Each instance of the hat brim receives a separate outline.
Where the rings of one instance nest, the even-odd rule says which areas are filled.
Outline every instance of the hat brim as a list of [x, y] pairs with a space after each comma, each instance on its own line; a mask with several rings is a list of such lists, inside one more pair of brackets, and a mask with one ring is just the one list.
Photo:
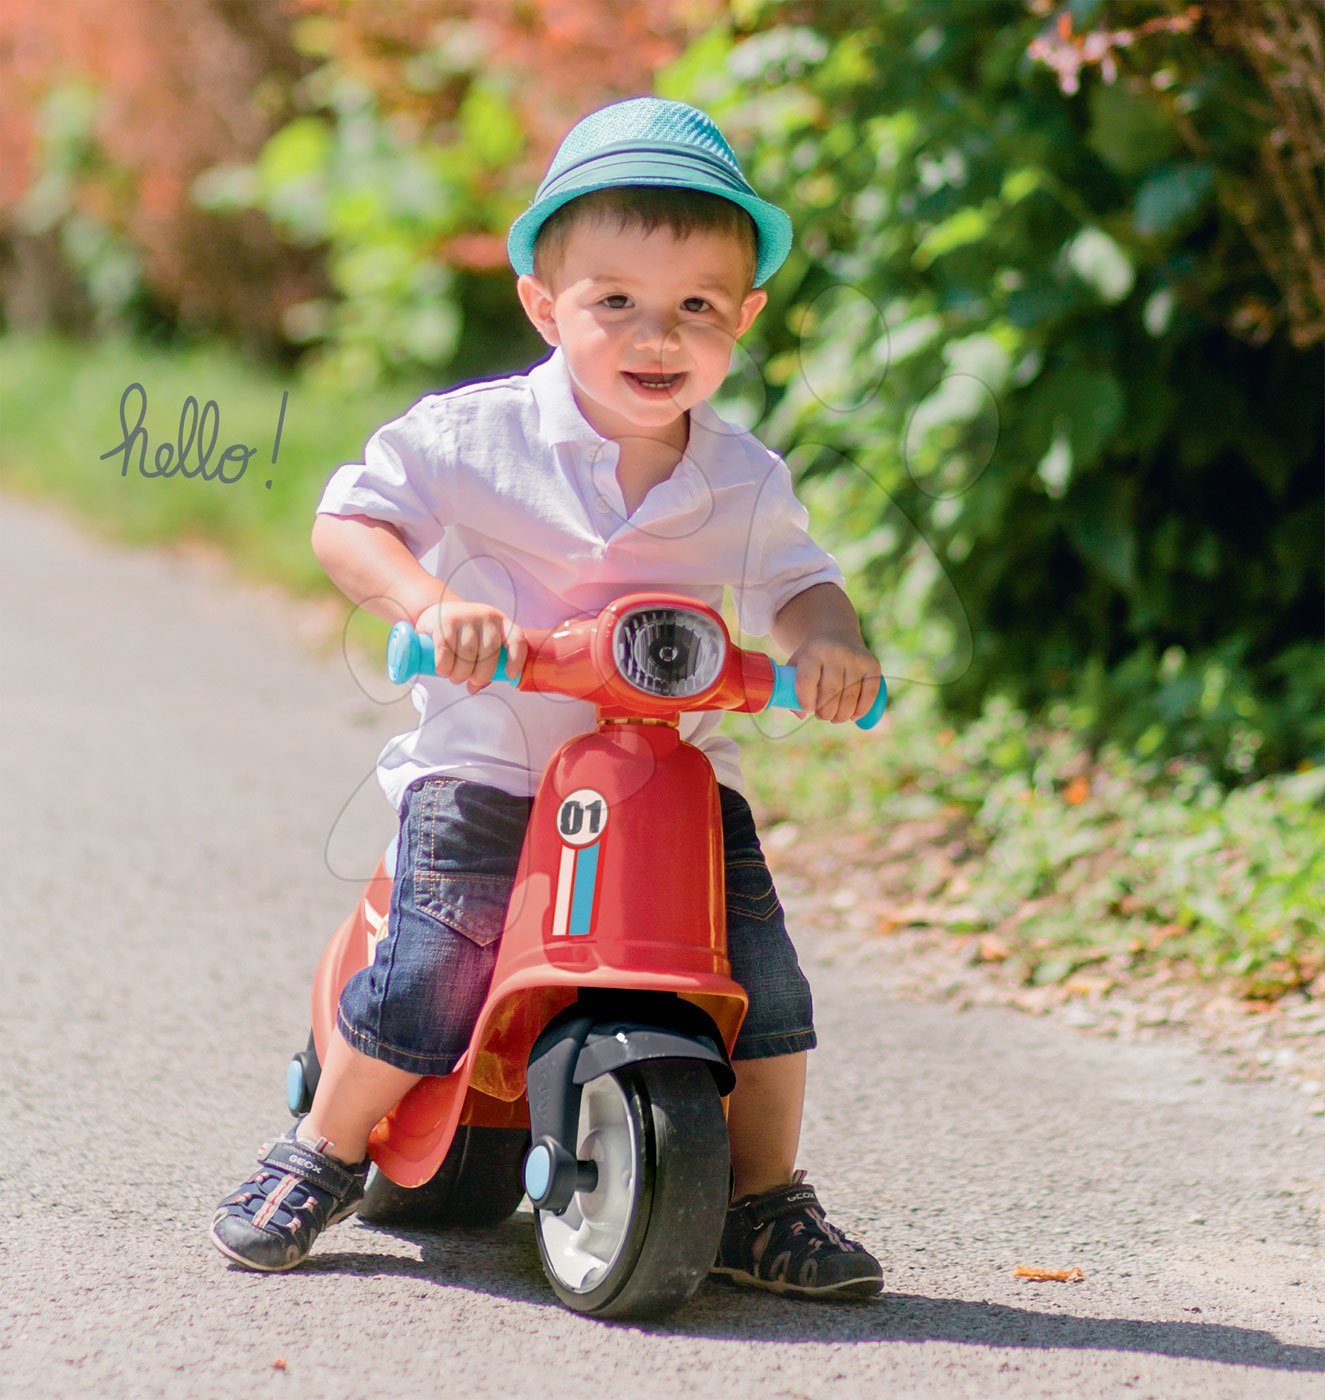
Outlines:
[[741, 187], [683, 154], [642, 151], [637, 146], [627, 151], [601, 153], [560, 177], [545, 182], [546, 191], [512, 223], [507, 242], [509, 260], [517, 273], [532, 274], [534, 245], [539, 231], [549, 216], [574, 198], [606, 188], [638, 186], [685, 189], [717, 195], [742, 207], [755, 223], [757, 235], [756, 267], [753, 286], [760, 286], [783, 264], [792, 247], [793, 233], [790, 219], [782, 209], [764, 200], [747, 187]]

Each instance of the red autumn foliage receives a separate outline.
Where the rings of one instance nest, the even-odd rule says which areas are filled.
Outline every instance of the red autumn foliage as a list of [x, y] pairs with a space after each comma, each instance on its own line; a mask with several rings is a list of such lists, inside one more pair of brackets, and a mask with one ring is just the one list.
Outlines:
[[[721, 0], [639, 0], [624, 6], [613, 0], [357, 0], [291, 0], [300, 14], [325, 21], [324, 42], [338, 66], [373, 90], [381, 106], [417, 137], [443, 135], [465, 96], [470, 74], [480, 66], [508, 80], [511, 104], [528, 141], [524, 161], [505, 175], [510, 187], [532, 191], [566, 129], [585, 112], [615, 99], [652, 93], [657, 71], [676, 58], [691, 40], [725, 15]], [[473, 233], [454, 238], [440, 253], [452, 265], [480, 270], [506, 266], [504, 242], [491, 234]], [[424, 91], [410, 76], [410, 61], [425, 48], [439, 49], [453, 66], [451, 79]]]
[[0, 10], [0, 226], [14, 264], [5, 298], [9, 322], [43, 323], [43, 293], [59, 297], [69, 290], [50, 286], [53, 238], [16, 227], [17, 206], [35, 177], [38, 155], [36, 116], [43, 99], [62, 80], [89, 79], [103, 96], [93, 136], [98, 156], [77, 182], [72, 203], [129, 240], [142, 257], [146, 287], [160, 305], [187, 327], [228, 330], [255, 344], [276, 341], [283, 307], [323, 289], [316, 255], [283, 247], [264, 218], [255, 214], [225, 220], [192, 207], [189, 187], [198, 173], [218, 162], [250, 159], [285, 116], [291, 83], [310, 66], [288, 42], [289, 6], [226, 0], [123, 0], [113, 5], [90, 5], [81, 0], [8, 0]]
[[424, 127], [451, 116], [463, 91], [463, 82], [422, 93], [408, 80], [407, 61], [424, 48], [437, 45], [511, 77], [512, 100], [532, 144], [531, 167], [540, 169], [567, 126], [587, 110], [618, 97], [650, 94], [657, 71], [673, 59], [692, 38], [723, 16], [726, 7], [717, 0], [636, 0], [627, 6], [609, 0], [365, 0], [291, 0], [299, 14], [320, 16], [329, 21], [330, 49], [342, 67], [366, 81], [386, 109], [408, 114]]
[[[38, 171], [36, 116], [46, 95], [65, 79], [90, 79], [104, 96], [93, 134], [96, 156], [79, 175], [71, 202], [128, 240], [142, 257], [146, 287], [166, 315], [193, 329], [226, 331], [258, 346], [279, 342], [282, 315], [291, 303], [328, 292], [319, 250], [286, 247], [260, 213], [224, 218], [194, 208], [189, 192], [196, 175], [215, 164], [251, 161], [269, 135], [296, 111], [293, 84], [325, 57], [371, 87], [383, 107], [416, 136], [442, 138], [477, 67], [508, 73], [512, 102], [530, 139], [526, 166], [509, 174], [520, 185], [533, 184], [564, 129], [585, 110], [617, 97], [651, 92], [654, 73], [724, 9], [716, 0], [642, 0], [624, 7], [611, 0], [130, 0], [94, 5], [84, 0], [7, 0], [0, 8], [0, 252], [5, 316], [8, 325], [76, 324], [87, 315], [53, 234], [25, 231], [17, 212]], [[455, 74], [429, 91], [411, 83], [409, 61], [423, 48], [440, 44]], [[491, 237], [458, 239], [444, 254], [459, 265], [484, 268], [500, 260]], [[300, 19], [320, 25], [317, 59], [298, 51], [291, 28]]]

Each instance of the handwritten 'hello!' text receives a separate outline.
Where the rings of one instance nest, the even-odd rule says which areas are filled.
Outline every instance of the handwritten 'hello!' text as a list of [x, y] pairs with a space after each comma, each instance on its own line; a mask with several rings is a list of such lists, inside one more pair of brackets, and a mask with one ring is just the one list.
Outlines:
[[[160, 442], [148, 462], [149, 435], [143, 425], [147, 409], [147, 392], [141, 383], [133, 382], [124, 390], [119, 406], [122, 440], [99, 457], [100, 461], [122, 454], [121, 477], [127, 477], [137, 453], [136, 471], [140, 476], [151, 479], [179, 476], [236, 485], [242, 478], [258, 448], [235, 442], [223, 450], [213, 466], [212, 461], [219, 435], [220, 415], [216, 401], [209, 399], [200, 410], [197, 400], [189, 394], [181, 407], [176, 442]], [[288, 395], [283, 393], [271, 460], [276, 463]], [[136, 420], [130, 425], [130, 402], [137, 399]], [[189, 460], [196, 443], [197, 461]]]

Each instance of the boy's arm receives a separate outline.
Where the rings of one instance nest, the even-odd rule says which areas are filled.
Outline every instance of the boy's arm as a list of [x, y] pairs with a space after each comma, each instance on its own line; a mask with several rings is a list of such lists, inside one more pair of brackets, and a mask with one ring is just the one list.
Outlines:
[[522, 631], [498, 609], [462, 599], [421, 566], [397, 530], [389, 523], [361, 515], [317, 514], [310, 539], [315, 556], [333, 582], [355, 604], [388, 621], [406, 620], [434, 639], [436, 675], [456, 682], [467, 681], [472, 692], [492, 680], [501, 645], [506, 644], [513, 675], [523, 667], [527, 645]]
[[315, 519], [311, 536], [312, 550], [329, 578], [353, 603], [392, 623], [402, 619], [413, 623], [429, 605], [442, 601], [448, 592], [441, 582], [421, 567], [394, 526], [368, 516], [319, 514]]
[[863, 717], [877, 697], [881, 673], [879, 663], [865, 645], [855, 610], [843, 589], [834, 583], [818, 583], [793, 596], [777, 613], [772, 630], [773, 640], [788, 653], [788, 663], [797, 666], [796, 692], [804, 713], [813, 710], [819, 718], [838, 723]]

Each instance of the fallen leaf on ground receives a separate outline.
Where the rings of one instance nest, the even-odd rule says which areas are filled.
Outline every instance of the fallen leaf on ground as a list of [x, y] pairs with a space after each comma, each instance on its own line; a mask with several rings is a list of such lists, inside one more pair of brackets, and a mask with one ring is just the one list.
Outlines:
[[1184, 934], [1188, 927], [1180, 922], [1171, 922], [1152, 929], [1148, 936], [1146, 946], [1152, 950], [1158, 950], [1163, 944]]
[[1115, 986], [1114, 978], [1100, 974], [1075, 974], [1067, 979], [1063, 985], [1064, 992], [1073, 996], [1082, 996], [1103, 995]]
[[1082, 1269], [1075, 1267], [1065, 1270], [1054, 1270], [1028, 1266], [1017, 1266], [1014, 1270], [1014, 1276], [1034, 1281], [1075, 1282], [1084, 1280]]

